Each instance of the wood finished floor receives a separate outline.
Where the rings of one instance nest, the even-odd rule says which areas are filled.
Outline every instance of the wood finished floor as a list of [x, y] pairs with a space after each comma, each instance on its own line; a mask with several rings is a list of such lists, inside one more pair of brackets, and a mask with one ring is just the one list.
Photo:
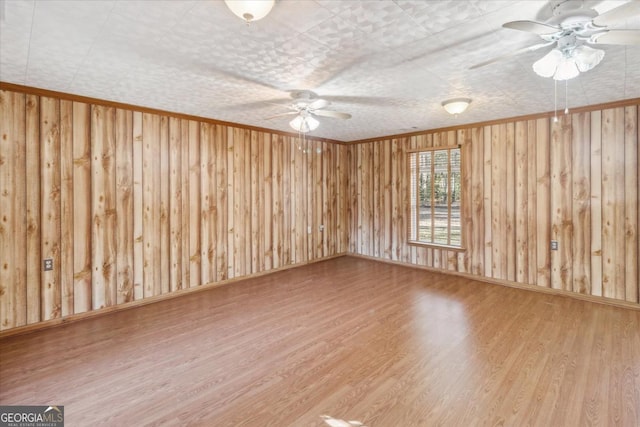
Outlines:
[[640, 426], [640, 312], [498, 286], [350, 257], [343, 257], [174, 299], [34, 333], [0, 339], [0, 404], [64, 404], [67, 426], [205, 425], [209, 426], [325, 426], [319, 415], [360, 421], [371, 427], [504, 425], [509, 426]]

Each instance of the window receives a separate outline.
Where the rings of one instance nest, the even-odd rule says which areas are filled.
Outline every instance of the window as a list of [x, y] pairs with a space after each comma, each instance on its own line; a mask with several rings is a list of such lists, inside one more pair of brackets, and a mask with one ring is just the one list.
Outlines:
[[419, 151], [409, 153], [410, 189], [410, 206], [409, 239], [410, 243], [417, 243], [444, 246], [461, 247], [462, 243], [461, 228], [461, 157], [460, 148], [450, 148]]

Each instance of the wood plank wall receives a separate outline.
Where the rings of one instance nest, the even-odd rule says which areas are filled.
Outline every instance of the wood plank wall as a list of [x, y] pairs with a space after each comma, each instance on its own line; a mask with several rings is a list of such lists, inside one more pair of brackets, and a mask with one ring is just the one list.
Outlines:
[[[0, 251], [0, 331], [138, 301], [190, 288], [304, 263], [346, 252], [511, 282], [639, 303], [639, 181], [639, 105], [573, 113], [554, 123], [548, 116], [374, 141], [347, 146], [312, 140], [303, 143], [294, 137], [165, 115], [5, 90], [0, 92]], [[462, 178], [465, 190], [462, 204], [463, 252], [407, 244], [407, 151], [416, 148], [462, 146]], [[53, 259], [53, 271], [43, 272], [43, 259]], [[559, 242], [559, 251], [549, 251], [552, 238]]]
[[[0, 211], [0, 243], [2, 264], [0, 268], [0, 331], [127, 303], [177, 291], [303, 263], [347, 252], [348, 244], [346, 205], [348, 147], [329, 143], [243, 129], [213, 123], [11, 91], [0, 91]], [[53, 271], [43, 271], [43, 259], [53, 259]]]
[[[521, 284], [538, 286], [638, 303], [640, 292], [638, 262], [640, 247], [638, 216], [639, 204], [639, 106], [632, 105], [563, 115], [557, 123], [545, 116], [528, 120], [516, 120], [454, 131], [430, 132], [415, 136], [366, 142], [351, 146], [348, 153], [351, 208], [349, 212], [351, 236], [349, 250], [357, 254], [410, 264], [464, 273]], [[461, 145], [463, 158], [462, 175], [464, 186], [462, 214], [464, 252], [408, 244], [406, 226], [408, 219], [406, 152], [413, 149], [452, 146]], [[550, 251], [550, 240], [558, 240], [558, 251]]]

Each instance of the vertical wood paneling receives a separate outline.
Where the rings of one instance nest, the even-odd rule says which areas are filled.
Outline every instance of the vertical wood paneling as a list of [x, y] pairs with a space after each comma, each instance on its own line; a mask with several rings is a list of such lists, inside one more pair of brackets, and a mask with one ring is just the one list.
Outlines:
[[[335, 249], [335, 253], [341, 254], [347, 251], [345, 234], [346, 216], [345, 218], [347, 201], [345, 195], [345, 191], [348, 185], [345, 174], [346, 170], [345, 157], [346, 147], [342, 145], [337, 145], [334, 147], [335, 155], [334, 157], [335, 161], [336, 182], [335, 183], [336, 209], [335, 215], [336, 221], [335, 230], [336, 234]], [[381, 236], [381, 237], [384, 242], [384, 236]]]
[[334, 186], [335, 172], [335, 167], [333, 163], [333, 144], [323, 142], [322, 156], [323, 212], [323, 230], [322, 234], [323, 242], [323, 256], [334, 253], [336, 247], [331, 247], [335, 240], [334, 232], [335, 228], [333, 215], [335, 211]]
[[216, 281], [225, 280], [228, 276], [228, 269], [227, 240], [228, 236], [227, 223], [227, 197], [228, 191], [227, 176], [227, 132], [225, 127], [216, 125], [215, 163], [216, 169], [216, 211], [217, 215], [216, 228], [216, 268], [217, 274]]
[[[458, 132], [458, 141], [461, 145], [461, 158], [462, 162], [461, 169], [461, 182], [462, 188], [465, 188], [467, 193], [461, 201], [461, 209], [462, 235], [464, 239], [462, 242], [463, 247], [469, 247], [469, 240], [473, 232], [473, 206], [471, 202], [473, 166], [472, 163], [472, 137], [473, 129], [466, 129]], [[458, 254], [458, 269], [460, 272], [471, 273], [471, 254], [468, 250]]]
[[536, 242], [537, 276], [537, 286], [551, 287], [550, 274], [551, 263], [550, 256], [550, 242], [551, 238], [550, 219], [550, 191], [549, 140], [549, 119], [538, 119], [536, 122], [536, 133], [537, 137], [536, 152], [536, 180], [537, 184], [536, 193], [536, 216], [537, 220], [536, 224], [537, 230]]
[[372, 144], [372, 159], [373, 163], [372, 168], [372, 182], [373, 186], [372, 191], [372, 226], [372, 255], [376, 257], [380, 257], [380, 238], [379, 240], [380, 232], [380, 144]]
[[639, 176], [638, 151], [638, 112], [636, 106], [625, 107], [624, 117], [625, 141], [624, 148], [625, 170], [624, 187], [625, 191], [624, 200], [624, 232], [625, 254], [625, 299], [630, 302], [639, 302], [639, 289], [638, 264], [639, 257], [638, 246], [638, 183]]
[[259, 168], [260, 162], [259, 154], [258, 137], [257, 132], [252, 131], [250, 135], [250, 194], [251, 198], [250, 213], [250, 219], [251, 239], [250, 243], [251, 259], [251, 272], [258, 272], [262, 271], [262, 267], [260, 263], [261, 257], [264, 253], [259, 249], [260, 243], [260, 215], [262, 206], [260, 204], [260, 172]]
[[181, 274], [180, 281], [180, 288], [188, 288], [190, 285], [190, 259], [189, 252], [190, 244], [189, 239], [190, 231], [190, 217], [189, 180], [190, 176], [189, 169], [189, 121], [183, 118], [180, 122], [180, 137], [179, 146], [181, 163], [179, 176], [180, 180], [180, 190], [181, 202], [180, 213], [181, 217], [180, 226], [181, 241], [179, 249], [180, 255]]
[[143, 144], [143, 224], [144, 235], [143, 239], [144, 249], [143, 273], [144, 291], [144, 298], [162, 294], [162, 279], [160, 275], [161, 249], [160, 222], [161, 196], [160, 157], [160, 116], [143, 112], [142, 124]]
[[322, 142], [318, 141], [312, 141], [310, 155], [313, 166], [313, 185], [312, 190], [314, 195], [313, 216], [312, 234], [314, 238], [315, 253], [314, 258], [320, 258], [324, 256], [323, 251], [323, 243], [322, 232], [320, 232], [320, 226], [323, 225], [323, 208], [324, 204], [322, 174], [322, 169], [323, 161], [321, 153], [322, 153]]
[[522, 283], [528, 283], [529, 277], [528, 273], [529, 267], [529, 252], [528, 245], [529, 241], [528, 224], [528, 214], [529, 210], [528, 205], [529, 196], [528, 187], [528, 149], [527, 131], [528, 129], [526, 121], [519, 121], [515, 123], [515, 228], [514, 232], [516, 247], [515, 261], [514, 265], [515, 269], [515, 281]]
[[203, 285], [214, 281], [213, 268], [214, 261], [213, 257], [214, 253], [214, 238], [213, 233], [215, 225], [214, 219], [212, 213], [214, 192], [212, 189], [214, 182], [212, 178], [213, 168], [211, 162], [213, 158], [211, 151], [213, 148], [213, 142], [212, 129], [214, 126], [204, 122], [200, 127], [200, 187], [201, 201], [200, 224], [200, 265], [201, 269], [200, 276]]
[[14, 225], [14, 219], [17, 215], [17, 207], [13, 202], [17, 192], [23, 190], [18, 187], [18, 178], [15, 171], [16, 167], [14, 151], [17, 145], [15, 140], [19, 138], [17, 131], [13, 129], [14, 121], [14, 115], [19, 115], [23, 110], [14, 99], [25, 95], [1, 91], [0, 96], [0, 125], [2, 125], [0, 144], [0, 202], [3, 207], [0, 223], [0, 250], [3, 258], [0, 262], [0, 330], [8, 329], [16, 327], [15, 316], [14, 297], [18, 291], [15, 287], [16, 280], [17, 262], [14, 246], [15, 242], [21, 237], [17, 235]]
[[572, 179], [571, 160], [572, 156], [571, 149], [571, 131], [572, 125], [571, 116], [562, 115], [559, 121], [553, 125], [551, 133], [550, 163], [551, 179], [552, 238], [558, 241], [559, 250], [551, 252], [551, 286], [556, 289], [571, 290], [573, 278], [572, 273], [572, 252], [573, 232], [571, 220], [572, 216]]
[[527, 139], [526, 143], [527, 163], [527, 215], [527, 235], [528, 257], [527, 265], [528, 273], [528, 279], [526, 283], [533, 285], [537, 284], [537, 213], [537, 170], [536, 166], [537, 156], [536, 152], [537, 140], [537, 128], [535, 119], [527, 121]]
[[313, 190], [315, 181], [314, 176], [314, 165], [313, 160], [310, 154], [313, 149], [312, 141], [302, 140], [301, 142], [304, 155], [304, 159], [306, 166], [306, 177], [304, 189], [307, 195], [305, 221], [307, 225], [305, 232], [306, 234], [308, 260], [315, 258], [315, 235], [314, 230], [315, 224], [315, 196]]
[[[246, 268], [245, 249], [247, 242], [245, 238], [245, 197], [247, 192], [243, 190], [246, 188], [245, 177], [245, 166], [244, 162], [245, 156], [245, 145], [244, 130], [236, 128], [233, 132], [234, 147], [233, 154], [234, 199], [233, 212], [233, 220], [234, 226], [233, 230], [234, 246], [233, 257], [234, 277], [239, 277], [245, 275]], [[282, 196], [280, 191], [279, 196]]]
[[142, 124], [143, 118], [141, 112], [133, 112], [132, 123], [133, 131], [132, 146], [133, 160], [132, 164], [133, 184], [133, 237], [134, 241], [133, 246], [133, 278], [134, 282], [133, 297], [136, 301], [144, 298], [144, 259], [143, 218], [144, 214], [143, 197], [144, 192], [143, 181], [143, 145]]
[[227, 128], [226, 162], [227, 178], [227, 221], [226, 225], [227, 259], [227, 278], [231, 278], [235, 277], [234, 263], [235, 261], [235, 244], [234, 225], [237, 219], [234, 217], [235, 203], [235, 189], [234, 185], [237, 174], [234, 164], [234, 152], [236, 148], [235, 131], [233, 128]]
[[193, 287], [198, 286], [202, 283], [201, 279], [200, 260], [200, 236], [201, 224], [200, 217], [201, 213], [200, 208], [201, 204], [200, 181], [200, 123], [193, 121], [189, 121], [189, 139], [188, 143], [189, 151], [189, 211], [190, 223], [189, 232], [189, 257], [190, 261], [189, 270], [190, 280], [189, 287]]
[[[60, 186], [60, 249], [61, 253], [60, 268], [61, 294], [61, 317], [67, 316], [74, 313], [74, 263], [73, 244], [74, 238], [73, 229], [73, 101], [61, 100], [60, 105]], [[20, 258], [24, 259], [24, 255]]]
[[602, 158], [602, 237], [603, 277], [602, 282], [603, 296], [613, 298], [624, 299], [625, 295], [624, 266], [624, 206], [624, 108], [602, 110], [602, 138], [601, 142]]
[[492, 158], [491, 181], [492, 217], [492, 276], [499, 279], [507, 279], [507, 267], [508, 255], [507, 238], [508, 232], [506, 232], [507, 222], [507, 164], [508, 160], [507, 155], [507, 129], [505, 124], [493, 125], [491, 128], [491, 144]]
[[182, 264], [183, 260], [182, 253], [183, 239], [182, 232], [183, 224], [182, 179], [182, 150], [181, 141], [182, 135], [181, 120], [170, 116], [169, 121], [169, 154], [168, 158], [169, 164], [169, 223], [170, 243], [169, 263], [170, 267], [169, 286], [171, 293], [182, 288], [183, 279]]
[[391, 197], [392, 201], [391, 212], [391, 259], [396, 261], [400, 259], [400, 247], [399, 239], [401, 233], [397, 230], [402, 230], [400, 227], [399, 218], [400, 212], [405, 208], [400, 198], [400, 188], [406, 177], [402, 175], [402, 170], [399, 170], [399, 164], [404, 161], [400, 153], [400, 140], [396, 139], [391, 139], [391, 178], [392, 186]]
[[93, 279], [92, 305], [93, 310], [117, 304], [116, 291], [116, 181], [115, 158], [115, 109], [111, 107], [93, 106], [91, 110], [92, 166], [92, 205], [93, 221], [92, 228], [93, 240], [92, 245], [93, 259], [92, 263]]
[[381, 251], [385, 259], [392, 259], [392, 186], [393, 188], [392, 174], [391, 155], [392, 145], [390, 140], [385, 140], [381, 142], [383, 145], [383, 155], [385, 160], [382, 162], [381, 169], [381, 173], [383, 181], [383, 200], [380, 207], [383, 211], [383, 226], [384, 246]]
[[[272, 214], [273, 210], [272, 203], [272, 151], [271, 134], [263, 134], [262, 144], [263, 144], [263, 172], [264, 200], [263, 220], [265, 225], [263, 230], [264, 238], [263, 237], [264, 245], [262, 249], [264, 253], [264, 267], [267, 271], [273, 269], [273, 245], [272, 236], [273, 218]], [[306, 229], [305, 231], [305, 241], [306, 239]], [[302, 183], [305, 190], [304, 183]], [[304, 210], [306, 213], [306, 206]]]
[[[287, 265], [291, 264], [292, 254], [291, 228], [292, 224], [291, 209], [291, 151], [290, 147], [291, 141], [290, 137], [284, 137], [281, 148], [282, 152], [282, 211], [283, 215], [282, 232], [282, 264]], [[244, 230], [250, 230], [250, 224], [245, 223]], [[247, 203], [244, 210], [249, 210], [251, 206]]]
[[[408, 192], [407, 186], [403, 182], [407, 176], [408, 170], [406, 158], [407, 143], [407, 139], [404, 138], [398, 141], [398, 147], [397, 155], [398, 163], [398, 182], [397, 186], [398, 192], [397, 216], [396, 221], [396, 229], [393, 231], [398, 235], [397, 250], [399, 261], [408, 262], [408, 251], [406, 227], [406, 203]], [[402, 230], [402, 232], [395, 231], [396, 230]]]
[[116, 206], [117, 246], [116, 258], [117, 304], [134, 301], [134, 290], [133, 253], [134, 249], [133, 212], [133, 115], [129, 110], [116, 109], [115, 157], [116, 177]]
[[272, 143], [272, 171], [273, 175], [272, 182], [272, 215], [273, 213], [272, 242], [273, 253], [272, 256], [273, 268], [278, 268], [281, 266], [282, 254], [282, 238], [283, 232], [282, 228], [283, 220], [282, 195], [282, 136], [273, 136]]
[[355, 234], [354, 239], [354, 246], [353, 251], [359, 253], [363, 253], [363, 246], [361, 243], [363, 238], [362, 203], [363, 180], [366, 172], [363, 168], [362, 161], [362, 151], [360, 146], [355, 146], [353, 149], [353, 164], [354, 168], [353, 193], [352, 195], [353, 199], [356, 203], [354, 204], [353, 221], [355, 225], [354, 230]]
[[573, 242], [571, 255], [573, 279], [573, 291], [585, 294], [591, 294], [590, 250], [591, 246], [591, 234], [590, 199], [591, 191], [590, 184], [591, 148], [589, 143], [591, 126], [590, 119], [590, 113], [573, 114], [572, 121], [572, 172], [573, 212], [571, 221], [573, 234]]
[[170, 227], [169, 216], [170, 204], [169, 200], [170, 196], [169, 144], [169, 122], [167, 116], [162, 115], [159, 119], [159, 135], [160, 155], [159, 172], [157, 173], [159, 186], [159, 248], [158, 263], [160, 270], [159, 278], [160, 282], [160, 287], [155, 291], [161, 294], [170, 292]]
[[60, 115], [59, 100], [42, 96], [40, 103], [40, 136], [41, 178], [41, 254], [43, 259], [53, 259], [53, 269], [42, 273], [41, 290], [41, 319], [46, 320], [61, 317], [60, 248], [60, 130]]
[[484, 258], [485, 252], [485, 231], [484, 220], [485, 216], [484, 175], [485, 170], [484, 165], [484, 133], [481, 127], [472, 129], [471, 138], [471, 158], [466, 160], [471, 164], [472, 169], [471, 184], [470, 188], [471, 194], [472, 216], [472, 229], [466, 244], [471, 253], [471, 273], [477, 275], [484, 275], [485, 271], [485, 262]]
[[292, 191], [293, 195], [291, 205], [291, 213], [295, 219], [295, 223], [292, 237], [295, 244], [295, 251], [294, 262], [298, 263], [306, 261], [307, 257], [306, 217], [307, 213], [307, 200], [308, 194], [306, 190], [306, 164], [304, 155], [297, 139], [294, 139], [291, 145], [293, 168], [292, 172], [294, 177], [293, 180]]
[[[14, 207], [14, 216], [13, 227], [14, 239], [13, 254], [15, 261], [15, 272], [14, 293], [7, 296], [13, 300], [13, 322], [15, 326], [22, 326], [27, 324], [27, 290], [28, 268], [26, 264], [27, 260], [27, 221], [24, 214], [27, 206], [27, 192], [24, 186], [25, 181], [23, 177], [27, 174], [32, 172], [27, 169], [27, 158], [26, 119], [25, 115], [26, 103], [26, 97], [22, 94], [14, 94], [15, 108], [12, 117], [13, 124], [12, 128], [15, 133], [15, 139], [9, 141], [15, 144], [14, 148], [13, 165], [15, 191], [13, 201]], [[72, 276], [70, 278], [70, 286], [73, 286]], [[66, 239], [66, 243], [73, 244], [68, 239]], [[71, 161], [71, 156], [66, 163]]]
[[73, 102], [73, 231], [74, 237], [73, 252], [74, 274], [74, 313], [82, 313], [92, 309], [92, 222], [91, 202], [92, 198], [91, 149], [90, 108], [88, 104]]
[[0, 330], [9, 329], [26, 324], [26, 299], [27, 295], [26, 282], [26, 226], [23, 213], [26, 202], [26, 190], [24, 182], [26, 156], [25, 135], [25, 95], [2, 91], [0, 95], [0, 125], [1, 129], [0, 150], [0, 203], [2, 207], [0, 222], [0, 249], [2, 256], [0, 263]]
[[357, 191], [357, 183], [358, 171], [356, 170], [357, 166], [357, 146], [348, 146], [347, 157], [348, 181], [349, 185], [347, 197], [350, 202], [347, 205], [347, 213], [349, 224], [349, 245], [348, 250], [352, 253], [359, 253], [357, 249], [358, 232], [357, 215], [358, 210], [357, 206], [358, 202]]
[[601, 111], [595, 111], [590, 113], [590, 144], [590, 197], [591, 239], [590, 250], [591, 294], [597, 296], [603, 296], [602, 264], [602, 156], [601, 143], [602, 115]]
[[514, 122], [506, 123], [506, 187], [505, 185], [506, 196], [505, 200], [506, 204], [505, 221], [506, 221], [504, 229], [506, 232], [506, 258], [503, 256], [503, 262], [506, 262], [505, 271], [507, 279], [511, 281], [516, 280], [516, 212], [516, 204], [515, 204], [517, 188], [515, 184], [515, 131]]
[[493, 262], [492, 255], [493, 251], [492, 232], [492, 212], [493, 208], [492, 199], [492, 148], [493, 144], [492, 137], [492, 130], [490, 126], [485, 126], [483, 129], [484, 153], [483, 151], [484, 175], [483, 179], [484, 209], [484, 276], [489, 277], [493, 277]]
[[[39, 97], [32, 95], [26, 95], [25, 116], [26, 149], [25, 174], [26, 208], [25, 212], [26, 220], [26, 288], [27, 320], [28, 324], [36, 323], [42, 320], [41, 311], [42, 293], [41, 295], [42, 267], [41, 244], [41, 191], [40, 120], [40, 102]], [[87, 114], [83, 123], [78, 127], [88, 129], [89, 115]], [[90, 270], [90, 242], [85, 257], [89, 263], [87, 268]], [[90, 273], [87, 284], [88, 298], [90, 298]], [[90, 188], [90, 176], [86, 177], [85, 187]], [[87, 202], [90, 198], [85, 198], [83, 208], [88, 211]], [[90, 212], [87, 212], [87, 227], [85, 231], [89, 228]], [[19, 113], [19, 108], [14, 114]], [[91, 161], [87, 157], [87, 162]], [[74, 205], [74, 215], [76, 214]], [[87, 145], [89, 140], [87, 136]]]

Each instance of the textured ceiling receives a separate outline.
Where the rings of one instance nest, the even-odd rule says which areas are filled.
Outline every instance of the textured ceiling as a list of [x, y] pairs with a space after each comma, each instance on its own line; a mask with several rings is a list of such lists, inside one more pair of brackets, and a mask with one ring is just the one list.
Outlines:
[[[5, 0], [0, 3], [0, 81], [7, 82], [289, 132], [288, 122], [291, 117], [267, 118], [288, 110], [275, 104], [287, 104], [289, 90], [309, 88], [333, 103], [327, 108], [353, 114], [350, 120], [320, 118], [321, 126], [309, 135], [344, 141], [350, 141], [554, 110], [553, 80], [536, 76], [530, 65], [546, 53], [545, 48], [470, 71], [467, 67], [541, 41], [536, 35], [501, 28], [503, 22], [528, 19], [545, 20], [552, 16], [547, 1], [428, 1], [378, 0], [372, 1], [280, 0], [265, 19], [247, 26], [220, 1], [105, 1]], [[601, 65], [568, 82], [568, 104], [573, 107], [640, 97], [640, 47], [601, 46], [607, 52]], [[474, 99], [468, 111], [456, 118], [447, 114], [440, 105], [443, 100], [462, 96]], [[586, 4], [602, 12], [626, 1], [590, 1]], [[640, 28], [640, 17], [634, 16], [612, 28]], [[564, 84], [559, 85], [559, 104], [564, 107]]]

